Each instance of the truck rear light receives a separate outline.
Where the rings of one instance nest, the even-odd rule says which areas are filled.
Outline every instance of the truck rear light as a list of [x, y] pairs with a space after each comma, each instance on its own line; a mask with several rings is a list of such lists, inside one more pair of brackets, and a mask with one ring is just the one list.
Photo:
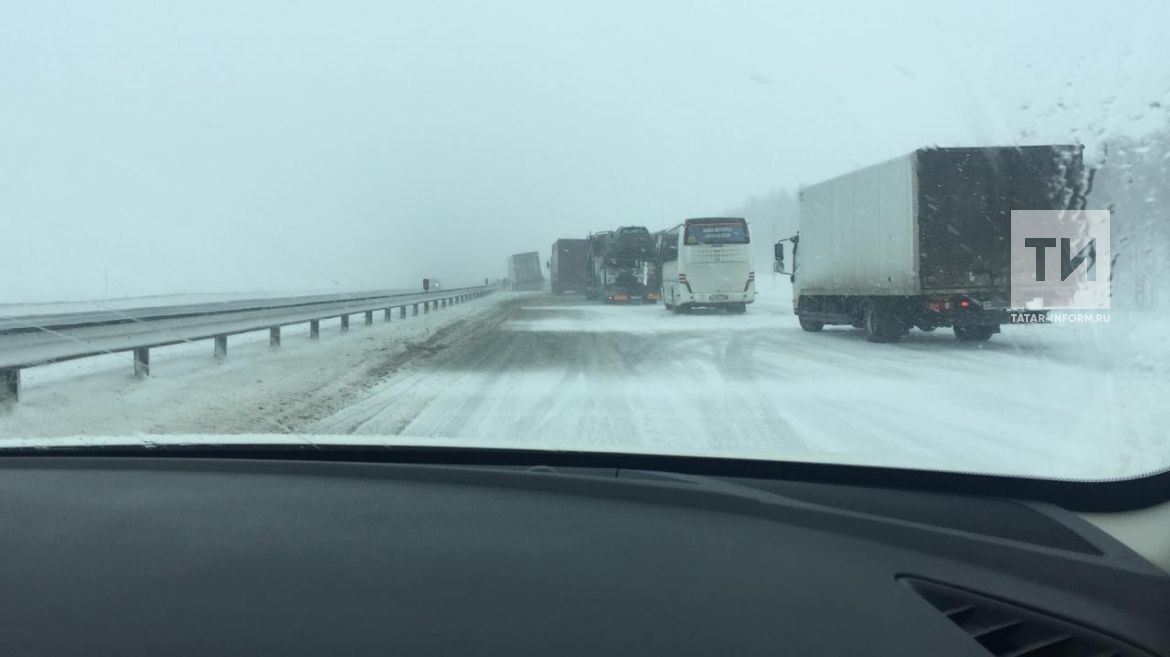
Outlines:
[[687, 283], [687, 277], [685, 273], [679, 273], [678, 276], [678, 281], [681, 283]]
[[947, 309], [947, 302], [944, 300], [929, 300], [928, 305], [929, 309], [934, 312], [941, 312]]
[[965, 309], [970, 308], [971, 304], [970, 300], [966, 299], [961, 299], [958, 304], [960, 308]]

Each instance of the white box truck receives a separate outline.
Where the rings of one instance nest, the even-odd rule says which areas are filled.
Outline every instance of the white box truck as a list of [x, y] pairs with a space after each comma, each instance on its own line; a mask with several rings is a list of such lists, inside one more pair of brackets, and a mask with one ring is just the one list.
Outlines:
[[[807, 187], [800, 191], [798, 234], [775, 244], [776, 270], [792, 275], [794, 311], [803, 329], [816, 332], [828, 324], [843, 324], [863, 328], [870, 342], [898, 341], [912, 326], [927, 331], [950, 326], [959, 340], [987, 340], [1010, 320], [1010, 210], [1083, 209], [1087, 184], [1080, 145], [966, 148], [928, 148]], [[792, 244], [791, 270], [784, 263], [785, 241]]]

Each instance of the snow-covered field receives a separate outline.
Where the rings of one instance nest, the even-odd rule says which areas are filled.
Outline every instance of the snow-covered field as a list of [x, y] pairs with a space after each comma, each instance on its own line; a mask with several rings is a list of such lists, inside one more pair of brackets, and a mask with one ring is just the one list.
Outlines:
[[[39, 303], [0, 303], [0, 319], [39, 315], [109, 311], [121, 311], [144, 308], [221, 303], [227, 302], [338, 294], [334, 289], [261, 291], [229, 293], [200, 293], [142, 296], [80, 301], [59, 301]], [[380, 293], [406, 293], [419, 292], [419, 288], [376, 290]]]
[[151, 381], [130, 380], [129, 358], [95, 359], [27, 371], [24, 403], [0, 422], [2, 437], [86, 434], [296, 433], [307, 440], [358, 433], [368, 442], [648, 452], [823, 461], [1080, 478], [1135, 475], [1170, 466], [1170, 351], [1162, 318], [1114, 312], [1110, 325], [1009, 326], [987, 343], [959, 343], [948, 331], [912, 332], [902, 344], [870, 345], [857, 330], [840, 327], [811, 335], [800, 330], [791, 314], [789, 286], [783, 277], [764, 276], [759, 301], [744, 315], [672, 315], [659, 306], [617, 307], [543, 295], [496, 295], [428, 317], [323, 338], [316, 346], [288, 331], [282, 351], [269, 352], [264, 336], [232, 346], [228, 363], [210, 364], [210, 345], [176, 348], [172, 361], [163, 350], [155, 359]]

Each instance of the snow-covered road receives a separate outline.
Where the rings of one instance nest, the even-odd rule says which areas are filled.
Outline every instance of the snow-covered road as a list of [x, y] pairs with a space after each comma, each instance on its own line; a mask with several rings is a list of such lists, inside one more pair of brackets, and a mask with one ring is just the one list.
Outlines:
[[67, 375], [30, 369], [26, 398], [12, 414], [0, 417], [0, 437], [228, 433], [295, 433], [309, 440], [324, 434], [358, 434], [395, 443], [668, 453], [820, 461], [1081, 478], [1123, 477], [1166, 467], [1170, 450], [1170, 347], [1162, 339], [1165, 322], [1116, 312], [1111, 325], [1007, 327], [989, 343], [959, 343], [948, 331], [912, 332], [902, 344], [869, 344], [856, 329], [830, 328], [819, 334], [802, 333], [794, 320], [784, 281], [765, 280], [759, 301], [744, 315], [707, 314], [675, 315], [658, 306], [617, 307], [540, 294], [501, 294], [402, 323], [356, 328], [350, 336], [324, 335], [318, 344], [288, 339], [280, 352], [269, 352], [259, 336], [234, 348], [227, 364], [209, 364], [209, 345], [193, 345], [188, 355], [160, 356], [149, 381], [132, 381], [124, 358], [98, 370]]
[[456, 444], [487, 444], [549, 449], [596, 449], [847, 462], [1087, 478], [1148, 471], [1151, 450], [1167, 451], [1163, 428], [1170, 425], [1170, 363], [1101, 357], [1103, 327], [1010, 327], [988, 344], [958, 343], [949, 332], [913, 333], [900, 345], [873, 345], [856, 331], [842, 328], [809, 335], [798, 328], [785, 298], [764, 298], [745, 315], [672, 315], [659, 306], [615, 307], [538, 295], [509, 300], [506, 311], [408, 365], [355, 402], [306, 428], [309, 433], [393, 434]]

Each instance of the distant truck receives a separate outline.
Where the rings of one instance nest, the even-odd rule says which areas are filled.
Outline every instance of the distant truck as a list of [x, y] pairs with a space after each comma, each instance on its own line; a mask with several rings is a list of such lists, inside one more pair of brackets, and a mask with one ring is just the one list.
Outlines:
[[[1086, 186], [1081, 145], [1049, 146], [966, 148], [928, 148], [802, 189], [800, 193], [799, 234], [775, 245], [776, 271], [791, 274], [794, 310], [804, 331], [820, 331], [826, 324], [844, 324], [863, 329], [871, 342], [896, 342], [913, 326], [925, 331], [951, 326], [959, 341], [986, 341], [1010, 320], [1010, 210], [1073, 209], [1083, 207]], [[791, 270], [784, 264], [784, 242], [792, 243]]]
[[585, 293], [590, 283], [590, 267], [587, 259], [589, 239], [558, 239], [552, 244], [549, 262], [549, 277], [552, 294]]
[[537, 251], [512, 255], [507, 262], [509, 284], [512, 290], [519, 291], [538, 291], [543, 289], [544, 283], [540, 255]]
[[591, 236], [590, 256], [592, 277], [590, 288], [593, 297], [609, 303], [629, 303], [656, 302], [659, 296], [643, 284], [644, 264], [655, 260], [655, 244], [648, 230], [642, 226], [622, 227], [600, 235]]

